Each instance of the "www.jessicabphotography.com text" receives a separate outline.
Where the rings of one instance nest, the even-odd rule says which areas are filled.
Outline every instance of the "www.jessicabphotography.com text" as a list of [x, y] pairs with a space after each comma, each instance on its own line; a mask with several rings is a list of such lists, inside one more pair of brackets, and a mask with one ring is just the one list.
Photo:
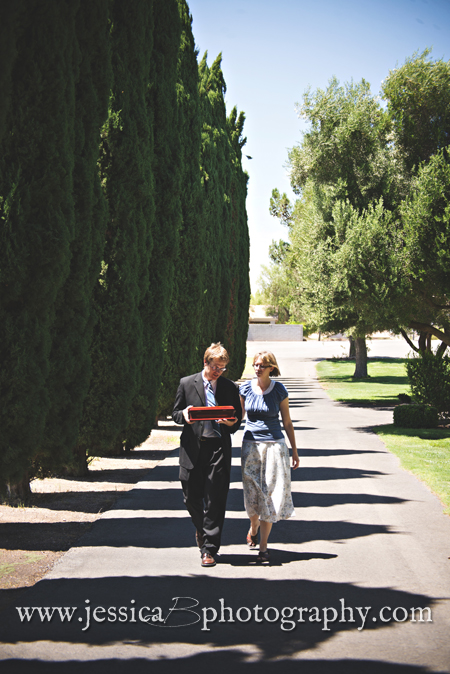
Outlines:
[[197, 599], [190, 597], [173, 597], [168, 603], [166, 607], [142, 605], [138, 606], [135, 600], [131, 599], [128, 606], [93, 606], [88, 598], [83, 607], [73, 606], [52, 606], [16, 607], [21, 623], [39, 622], [44, 623], [60, 622], [65, 623], [78, 622], [82, 631], [90, 629], [101, 623], [145, 623], [152, 627], [167, 628], [178, 628], [198, 624], [201, 631], [211, 631], [211, 626], [226, 623], [270, 623], [284, 631], [292, 631], [305, 622], [321, 624], [321, 631], [329, 631], [334, 623], [352, 623], [359, 632], [369, 625], [371, 620], [374, 623], [432, 622], [431, 607], [396, 607], [386, 606], [375, 609], [370, 606], [348, 606], [344, 598], [340, 598], [338, 605], [325, 607], [289, 606], [280, 607], [255, 605], [251, 606], [231, 606], [221, 597], [215, 605], [201, 606]]

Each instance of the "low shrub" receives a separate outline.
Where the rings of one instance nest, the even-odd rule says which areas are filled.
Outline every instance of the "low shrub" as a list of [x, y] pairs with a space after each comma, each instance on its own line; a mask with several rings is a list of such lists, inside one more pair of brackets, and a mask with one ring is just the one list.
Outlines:
[[406, 363], [406, 369], [414, 401], [420, 403], [433, 406], [437, 409], [441, 418], [446, 418], [450, 417], [450, 357], [444, 357], [441, 358], [431, 353], [424, 353], [421, 357], [411, 358]]
[[394, 408], [394, 425], [403, 428], [436, 428], [439, 420], [438, 411], [435, 407], [423, 404], [402, 404]]

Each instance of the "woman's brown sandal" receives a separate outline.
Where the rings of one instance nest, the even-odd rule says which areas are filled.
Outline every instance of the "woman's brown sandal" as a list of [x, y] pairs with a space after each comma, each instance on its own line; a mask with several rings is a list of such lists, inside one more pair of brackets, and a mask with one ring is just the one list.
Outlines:
[[259, 551], [257, 558], [257, 561], [263, 563], [267, 562], [268, 564], [270, 561], [270, 555], [268, 550], [264, 551]]
[[251, 532], [251, 527], [248, 533], [246, 540], [247, 540], [247, 544], [250, 549], [254, 549], [257, 547], [258, 543], [258, 533], [252, 537]]

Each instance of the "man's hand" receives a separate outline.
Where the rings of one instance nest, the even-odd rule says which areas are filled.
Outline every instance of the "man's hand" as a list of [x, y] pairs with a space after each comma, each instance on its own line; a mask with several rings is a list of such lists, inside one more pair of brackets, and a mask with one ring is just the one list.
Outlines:
[[183, 416], [187, 424], [191, 425], [196, 422], [194, 421], [196, 420], [191, 420], [189, 416], [189, 409], [194, 406], [193, 405], [189, 405], [188, 407], [183, 410]]
[[230, 427], [234, 425], [237, 421], [237, 417], [235, 417], [231, 419], [221, 419], [217, 421], [219, 422], [217, 423], [226, 425]]

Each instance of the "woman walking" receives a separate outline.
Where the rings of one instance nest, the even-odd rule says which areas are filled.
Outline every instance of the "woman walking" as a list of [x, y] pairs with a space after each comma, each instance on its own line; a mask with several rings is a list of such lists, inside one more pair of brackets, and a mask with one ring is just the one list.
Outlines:
[[270, 562], [270, 557], [267, 548], [269, 535], [274, 522], [291, 517], [294, 513], [291, 491], [291, 483], [289, 461], [289, 452], [284, 439], [279, 418], [279, 412], [292, 449], [292, 469], [299, 467], [299, 460], [293, 426], [289, 411], [288, 392], [281, 382], [272, 380], [271, 376], [277, 377], [281, 374], [275, 357], [270, 351], [262, 351], [254, 355], [253, 362], [256, 378], [241, 384], [240, 393], [243, 415], [247, 414], [241, 458], [245, 508], [250, 519], [250, 527], [247, 537], [247, 545], [253, 549], [257, 547], [258, 529], [260, 529], [260, 544], [257, 562]]

